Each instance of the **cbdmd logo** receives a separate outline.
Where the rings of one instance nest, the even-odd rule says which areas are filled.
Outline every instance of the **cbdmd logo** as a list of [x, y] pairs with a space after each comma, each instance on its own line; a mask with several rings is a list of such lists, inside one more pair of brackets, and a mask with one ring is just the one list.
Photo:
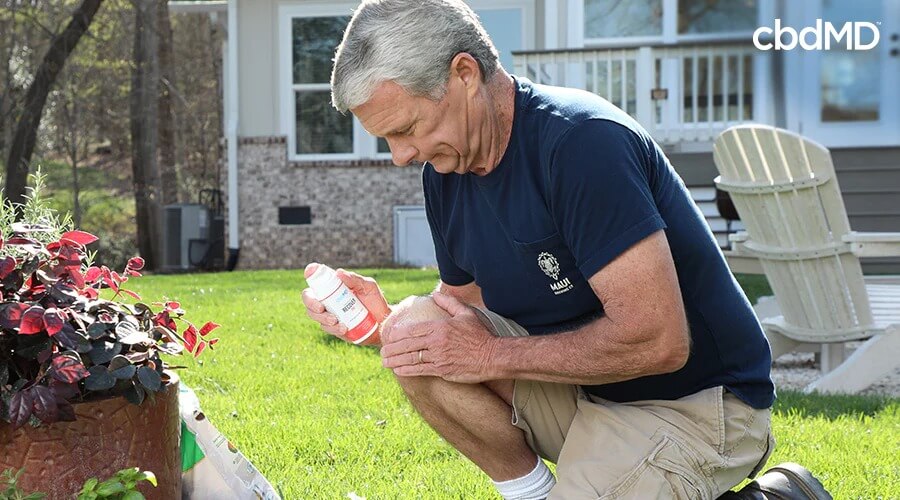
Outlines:
[[[846, 22], [838, 28], [832, 22], [825, 22], [821, 19], [817, 19], [815, 25], [801, 29], [799, 33], [795, 28], [782, 26], [781, 19], [776, 18], [774, 29], [770, 27], [760, 27], [753, 33], [753, 44], [760, 50], [792, 50], [798, 45], [805, 50], [829, 50], [841, 48], [848, 50], [870, 50], [877, 46], [880, 39], [880, 32], [875, 23], [865, 22]], [[774, 35], [774, 41], [761, 41], [762, 35]]]

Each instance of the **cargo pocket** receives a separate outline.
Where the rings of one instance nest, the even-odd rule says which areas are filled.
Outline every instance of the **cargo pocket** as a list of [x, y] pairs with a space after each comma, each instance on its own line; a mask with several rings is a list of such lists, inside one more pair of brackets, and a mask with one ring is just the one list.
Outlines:
[[712, 497], [711, 479], [700, 472], [702, 468], [698, 456], [676, 438], [664, 433], [661, 440], [648, 457], [611, 489], [598, 498], [603, 499], [633, 499], [656, 498], [672, 498], [681, 500], [708, 499]]

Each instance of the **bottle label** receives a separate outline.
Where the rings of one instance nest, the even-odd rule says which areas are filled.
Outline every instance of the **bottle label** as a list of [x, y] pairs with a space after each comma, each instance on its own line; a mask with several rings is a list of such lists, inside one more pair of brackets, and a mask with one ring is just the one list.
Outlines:
[[358, 344], [366, 340], [375, 330], [377, 326], [377, 323], [373, 315], [367, 311], [367, 314], [363, 321], [358, 324], [355, 328], [349, 329], [345, 337], [353, 343]]
[[374, 317], [361, 303], [345, 285], [340, 287], [337, 291], [326, 298], [322, 301], [328, 311], [335, 315], [339, 321], [347, 327], [348, 331], [347, 338], [352, 341], [364, 336], [371, 332], [376, 323]]

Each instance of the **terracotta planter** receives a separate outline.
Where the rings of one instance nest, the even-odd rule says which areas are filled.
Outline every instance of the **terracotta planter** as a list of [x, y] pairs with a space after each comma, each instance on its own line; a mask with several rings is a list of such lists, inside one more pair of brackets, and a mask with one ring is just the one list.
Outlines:
[[0, 422], [0, 470], [26, 468], [19, 485], [27, 492], [39, 491], [48, 494], [48, 499], [72, 500], [88, 478], [106, 479], [119, 470], [130, 467], [152, 471], [158, 479], [158, 488], [144, 483], [139, 490], [149, 499], [168, 500], [180, 498], [181, 490], [180, 420], [178, 406], [178, 376], [169, 372], [171, 379], [165, 391], [156, 394], [155, 405], [147, 398], [141, 406], [132, 405], [122, 397], [75, 404], [76, 422], [60, 422], [35, 428], [27, 424], [16, 430], [4, 422]]

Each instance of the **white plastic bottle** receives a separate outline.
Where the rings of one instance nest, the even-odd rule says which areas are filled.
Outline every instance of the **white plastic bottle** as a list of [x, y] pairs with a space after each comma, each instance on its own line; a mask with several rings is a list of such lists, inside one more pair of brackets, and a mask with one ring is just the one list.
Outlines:
[[337, 276], [333, 269], [325, 265], [319, 264], [315, 272], [306, 279], [307, 282], [317, 299], [322, 302], [328, 311], [336, 316], [338, 320], [347, 327], [348, 331], [345, 337], [355, 344], [360, 344], [370, 337], [377, 329], [378, 324], [373, 315]]

